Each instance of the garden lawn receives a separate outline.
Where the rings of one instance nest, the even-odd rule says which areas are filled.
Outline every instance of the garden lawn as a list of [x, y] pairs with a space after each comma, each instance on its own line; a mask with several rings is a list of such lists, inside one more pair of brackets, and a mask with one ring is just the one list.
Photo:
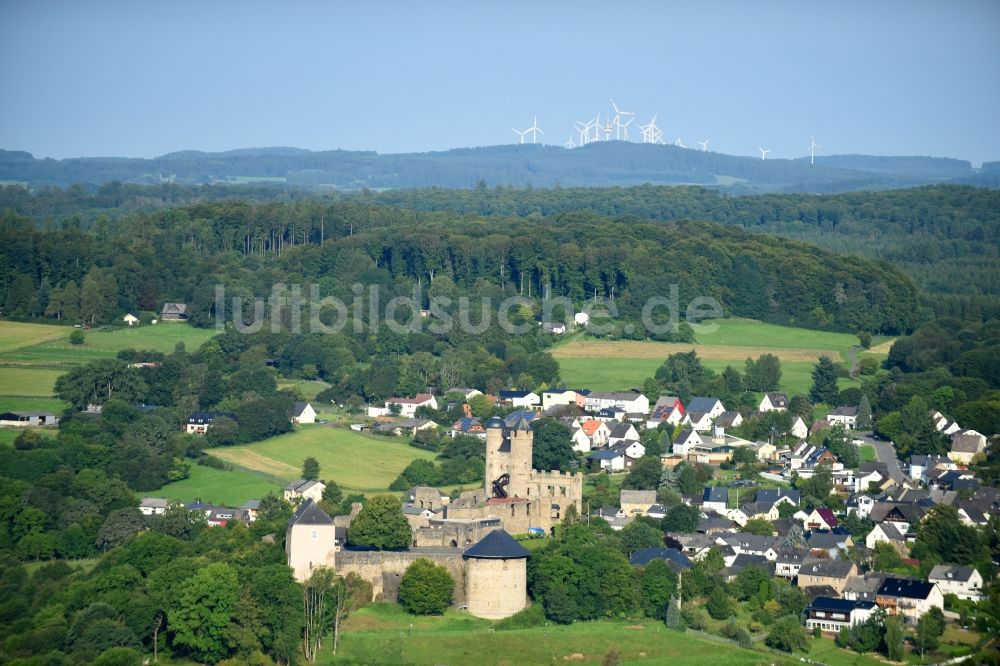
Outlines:
[[279, 494], [282, 488], [260, 475], [238, 469], [229, 471], [216, 469], [201, 465], [192, 464], [189, 478], [170, 483], [157, 490], [146, 492], [144, 496], [159, 497], [187, 502], [196, 500], [233, 507], [238, 507], [250, 499], [260, 499], [270, 491]]
[[[726, 666], [744, 664], [791, 664], [792, 660], [768, 653], [745, 650], [728, 643], [712, 641], [666, 629], [661, 623], [653, 622], [631, 625], [623, 622], [605, 621], [582, 622], [564, 626], [552, 625], [527, 629], [490, 631], [488, 623], [451, 610], [439, 618], [409, 616], [397, 607], [381, 604], [374, 604], [353, 614], [347, 621], [338, 652], [338, 659], [351, 663], [392, 664], [435, 664], [461, 666], [550, 664], [555, 663], [601, 664], [609, 651], [616, 650], [620, 656], [619, 664], [681, 664]], [[329, 650], [324, 649], [320, 663], [335, 663]], [[570, 662], [568, 656], [582, 654]]]
[[362, 434], [347, 429], [326, 426], [309, 428], [271, 438], [251, 445], [211, 449], [211, 454], [233, 464], [290, 481], [300, 477], [304, 459], [314, 456], [320, 465], [320, 479], [333, 479], [345, 490], [368, 493], [387, 491], [389, 485], [410, 462], [416, 459], [434, 459], [434, 453], [409, 446], [406, 438], [385, 437]]
[[877, 460], [875, 449], [872, 445], [862, 445], [857, 448], [861, 462], [873, 462]]
[[818, 640], [810, 636], [808, 658], [830, 666], [874, 666], [892, 662], [883, 662], [876, 656], [856, 653], [852, 651], [838, 648], [832, 639], [824, 636]]

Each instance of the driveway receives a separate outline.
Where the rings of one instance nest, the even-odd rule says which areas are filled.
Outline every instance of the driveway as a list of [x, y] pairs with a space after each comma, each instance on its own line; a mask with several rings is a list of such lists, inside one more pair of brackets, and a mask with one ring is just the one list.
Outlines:
[[872, 438], [870, 433], [866, 433], [862, 435], [855, 433], [852, 438], [861, 440], [866, 444], [871, 446], [875, 449], [877, 461], [885, 463], [891, 478], [898, 483], [903, 481], [909, 477], [903, 473], [892, 442]]

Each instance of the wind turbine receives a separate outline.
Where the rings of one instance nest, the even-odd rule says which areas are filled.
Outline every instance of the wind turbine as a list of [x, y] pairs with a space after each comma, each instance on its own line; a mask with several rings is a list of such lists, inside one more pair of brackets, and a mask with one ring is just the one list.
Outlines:
[[649, 123], [645, 125], [639, 125], [639, 129], [641, 130], [642, 139], [643, 143], [656, 143], [662, 134], [656, 124], [656, 119], [658, 114], [654, 114], [654, 115]]
[[[616, 140], [622, 140], [621, 131], [623, 128], [627, 128], [628, 123], [622, 124], [621, 120], [622, 116], [635, 116], [634, 112], [623, 111], [619, 109], [612, 98], [610, 101], [615, 113], [614, 117], [607, 129], [606, 133], [610, 136], [610, 129], [612, 125], [615, 127], [616, 133]], [[625, 129], [625, 136], [627, 141], [627, 129]]]
[[686, 147], [682, 142], [681, 138], [679, 136], [674, 143], [674, 146], [683, 148], [687, 148]]
[[629, 119], [626, 123], [619, 123], [618, 126], [622, 133], [623, 141], [629, 141], [628, 127], [634, 119], [634, 117]]
[[702, 146], [702, 152], [707, 152], [707, 146], [710, 140], [711, 139], [707, 139], [702, 141], [698, 141], [696, 142]]
[[523, 144], [525, 135], [530, 131], [530, 129], [522, 131], [512, 128], [512, 132], [519, 135], [520, 139], [519, 140], [519, 144]]
[[576, 148], [576, 144], [574, 142], [572, 134], [569, 137], [568, 141], [564, 143], [564, 147], [568, 149]]
[[535, 144], [536, 142], [537, 133], [544, 133], [537, 125], [537, 116], [535, 116], [533, 120], [533, 125], [525, 131], [525, 133], [532, 132], [532, 144]]
[[770, 150], [772, 149], [765, 149], [758, 147], [758, 150], [761, 152], [762, 158], [760, 159], [765, 160], [766, 158], [766, 154], [772, 151]]
[[815, 143], [814, 138], [815, 137], [811, 137], [810, 142], [810, 148], [811, 162], [810, 160], [811, 165], [814, 164], [815, 150], [821, 147], [820, 145]]

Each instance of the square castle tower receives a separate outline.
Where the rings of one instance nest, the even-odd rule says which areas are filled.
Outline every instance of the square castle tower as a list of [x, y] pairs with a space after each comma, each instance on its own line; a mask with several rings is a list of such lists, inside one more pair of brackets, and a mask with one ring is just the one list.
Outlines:
[[499, 417], [486, 421], [486, 448], [485, 481], [483, 490], [464, 494], [447, 509], [449, 518], [482, 518], [495, 516], [502, 520], [505, 530], [514, 534], [527, 533], [532, 527], [548, 531], [561, 520], [570, 505], [575, 505], [578, 515], [582, 508], [582, 474], [556, 471], [540, 471], [532, 469], [533, 432], [528, 421], [522, 417], [508, 427]]

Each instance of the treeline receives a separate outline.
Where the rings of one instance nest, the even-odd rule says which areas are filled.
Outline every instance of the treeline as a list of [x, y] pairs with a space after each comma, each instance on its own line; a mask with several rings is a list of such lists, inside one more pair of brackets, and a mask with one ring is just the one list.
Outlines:
[[[490, 297], [494, 304], [512, 295], [530, 299], [525, 317], [537, 317], [544, 297], [566, 297], [577, 307], [592, 298], [614, 303], [622, 320], [638, 322], [643, 307], [652, 297], [669, 297], [671, 285], [677, 285], [680, 315], [697, 296], [715, 298], [725, 313], [784, 324], [890, 333], [908, 331], [920, 321], [917, 291], [910, 280], [886, 264], [827, 253], [812, 246], [702, 222], [611, 221], [590, 214], [568, 213], [541, 219], [490, 219], [353, 204], [220, 202], [123, 216], [86, 231], [72, 227], [49, 231], [36, 229], [29, 219], [8, 212], [0, 221], [0, 279], [6, 287], [4, 311], [13, 316], [70, 319], [63, 301], [77, 318], [97, 323], [130, 309], [158, 310], [164, 301], [186, 301], [195, 325], [210, 325], [216, 285], [224, 285], [229, 295], [267, 296], [275, 283], [318, 284], [321, 296], [332, 295], [349, 304], [354, 301], [353, 282], [381, 286], [387, 297], [412, 295], [414, 287], [424, 287], [423, 304], [431, 297]], [[65, 289], [79, 294], [79, 304], [65, 297]], [[636, 325], [634, 335], [645, 336], [645, 328]]]

